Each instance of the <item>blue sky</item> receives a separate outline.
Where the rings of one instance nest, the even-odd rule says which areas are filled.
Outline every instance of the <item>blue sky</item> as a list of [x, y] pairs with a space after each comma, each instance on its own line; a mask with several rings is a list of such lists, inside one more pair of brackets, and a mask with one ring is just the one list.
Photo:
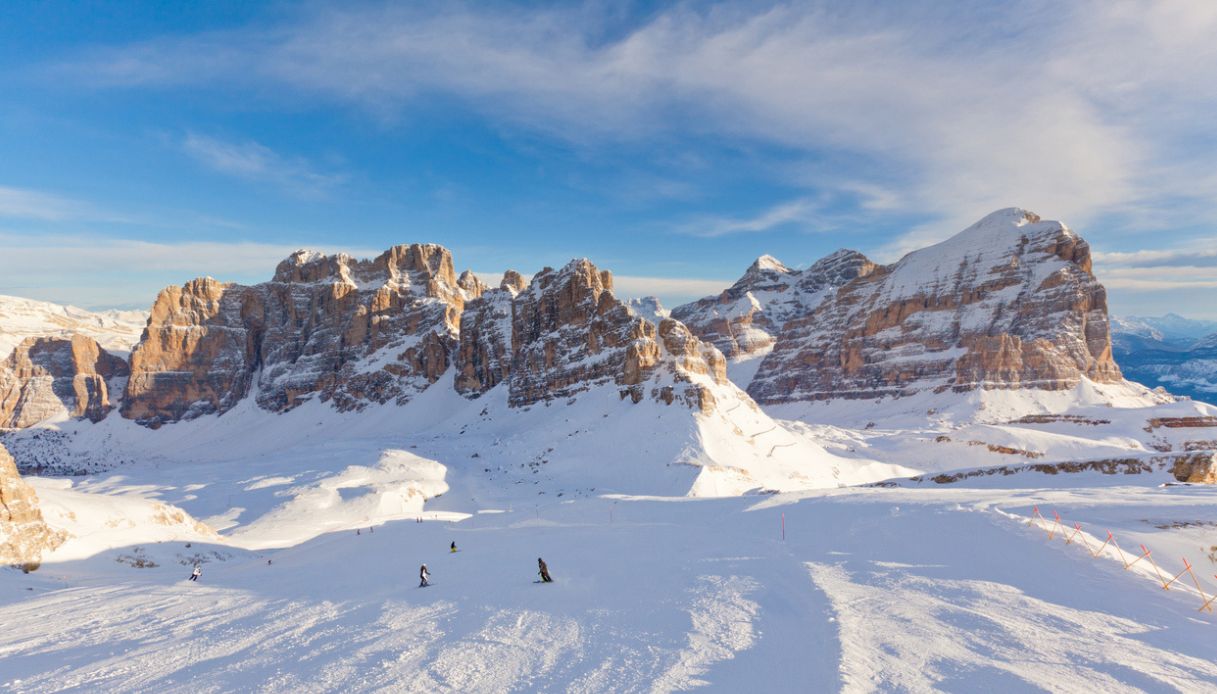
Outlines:
[[15, 2], [0, 4], [0, 275], [0, 292], [88, 306], [148, 306], [158, 288], [204, 274], [247, 283], [269, 278], [275, 262], [299, 246], [368, 256], [396, 243], [430, 240], [452, 248], [458, 267], [494, 275], [509, 267], [528, 273], [584, 255], [615, 273], [621, 295], [659, 294], [670, 306], [728, 285], [762, 252], [801, 267], [842, 246], [885, 260], [950, 235], [994, 209], [1017, 205], [1068, 223], [1090, 241], [1115, 313], [1217, 315], [1217, 128], [1217, 4], [1192, 2], [830, 3], [487, 3]]

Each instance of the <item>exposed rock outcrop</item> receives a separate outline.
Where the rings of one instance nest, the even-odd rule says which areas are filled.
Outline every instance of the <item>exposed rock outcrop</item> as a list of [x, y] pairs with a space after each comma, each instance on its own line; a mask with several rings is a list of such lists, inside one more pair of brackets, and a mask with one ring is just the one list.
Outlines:
[[449, 251], [435, 244], [398, 245], [372, 260], [356, 260], [344, 254], [325, 256], [300, 250], [280, 264], [272, 281], [250, 287], [226, 284], [207, 278], [164, 290], [157, 299], [143, 339], [132, 354], [132, 371], [123, 405], [123, 415], [152, 426], [211, 413], [224, 413], [256, 388], [257, 405], [272, 411], [288, 410], [315, 396], [334, 403], [339, 410], [359, 409], [369, 403], [404, 402], [447, 372], [464, 301], [485, 288], [469, 272], [463, 282], [469, 291], [458, 285]]
[[13, 459], [4, 447], [0, 445], [0, 564], [20, 564], [37, 562], [45, 551], [49, 551], [63, 543], [64, 535], [49, 528], [43, 520], [36, 492], [20, 477]]
[[524, 291], [515, 294], [516, 283], [504, 279], [503, 288], [487, 292], [480, 300], [470, 303], [461, 323], [461, 348], [458, 358], [457, 390], [473, 398], [506, 380], [509, 404], [516, 407], [571, 397], [594, 387], [611, 384], [636, 403], [647, 396], [670, 403], [679, 398], [688, 405], [705, 411], [713, 406], [713, 396], [705, 384], [726, 384], [725, 360], [714, 346], [703, 343], [678, 321], [662, 320], [659, 325], [636, 315], [612, 294], [612, 276], [586, 260], [576, 260], [559, 270], [546, 268], [536, 275]]
[[768, 349], [787, 320], [804, 315], [813, 310], [838, 288], [855, 279], [868, 275], [879, 267], [857, 251], [839, 250], [803, 270], [791, 270], [771, 256], [760, 256], [737, 282], [717, 296], [709, 297], [672, 309], [671, 316], [683, 322], [703, 339], [710, 341], [730, 358], [738, 358]]
[[510, 377], [513, 359], [511, 333], [512, 329], [513, 301], [525, 284], [519, 274], [508, 270], [498, 288], [486, 290], [478, 299], [468, 302], [461, 316], [459, 346], [456, 360], [455, 389], [464, 395], [477, 396], [504, 381]]
[[127, 362], [105, 351], [94, 339], [81, 335], [74, 335], [68, 338], [25, 338], [0, 365], [0, 428], [24, 428], [62, 413], [98, 422], [112, 409], [108, 380], [128, 375]]
[[895, 264], [858, 273], [803, 314], [786, 322], [747, 390], [760, 403], [776, 403], [837, 398], [870, 398], [905, 395], [928, 389], [1026, 388], [1061, 389], [1072, 387], [1083, 377], [1099, 382], [1118, 382], [1122, 377], [1111, 355], [1105, 290], [1092, 274], [1088, 244], [1065, 226], [1016, 208], [995, 212], [949, 240], [909, 254]]

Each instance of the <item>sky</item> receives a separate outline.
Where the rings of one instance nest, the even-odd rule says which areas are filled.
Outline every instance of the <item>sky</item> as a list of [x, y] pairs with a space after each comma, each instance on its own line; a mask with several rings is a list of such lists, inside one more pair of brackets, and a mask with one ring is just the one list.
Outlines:
[[800, 268], [843, 246], [884, 262], [948, 237], [995, 209], [1018, 206], [1066, 223], [1089, 241], [1114, 314], [1217, 316], [1217, 3], [1203, 1], [733, 3], [537, 2], [85, 2], [8, 0], [0, 9], [0, 293], [96, 307], [148, 307], [159, 288], [203, 275], [244, 283], [266, 280], [279, 260], [299, 247], [370, 257], [397, 243], [436, 242], [451, 248], [458, 268], [496, 276], [509, 267], [527, 274], [582, 256], [613, 272], [621, 296], [659, 295], [668, 306], [720, 291], [764, 253]]

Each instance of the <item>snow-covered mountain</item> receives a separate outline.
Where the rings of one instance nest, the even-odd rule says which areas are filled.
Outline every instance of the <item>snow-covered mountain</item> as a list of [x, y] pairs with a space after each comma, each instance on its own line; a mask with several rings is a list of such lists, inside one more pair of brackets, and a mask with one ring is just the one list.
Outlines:
[[1212, 402], [1217, 400], [1217, 322], [1188, 319], [1174, 314], [1156, 318], [1144, 318], [1132, 317], [1113, 320], [1112, 334], [1113, 352], [1127, 378], [1152, 387], [1162, 387], [1174, 394]]
[[72, 335], [83, 335], [94, 339], [106, 350], [119, 356], [126, 356], [139, 340], [148, 317], [148, 311], [128, 310], [112, 310], [93, 312], [71, 306], [10, 296], [0, 296], [0, 359], [8, 356], [19, 343], [28, 338], [54, 337], [67, 339]]
[[[1062, 226], [1008, 210], [947, 242], [883, 268], [845, 251], [799, 272], [762, 258], [736, 286], [671, 318], [654, 302], [623, 303], [614, 293], [612, 275], [582, 258], [525, 279], [510, 270], [493, 289], [469, 272], [456, 276], [449, 252], [434, 245], [399, 246], [369, 261], [301, 253], [286, 259], [268, 282], [246, 287], [202, 279], [161, 292], [131, 364], [133, 385], [124, 390], [118, 365], [87, 336], [33, 338], [7, 361], [25, 417], [39, 419], [37, 404], [54, 406], [49, 419], [3, 434], [26, 479], [0, 456], [0, 562], [23, 562], [31, 572], [0, 570], [0, 637], [5, 689], [356, 691], [684, 691], [706, 684], [725, 690], [902, 689], [1200, 689], [1217, 679], [1211, 620], [1183, 580], [1165, 592], [1147, 561], [1125, 571], [1102, 533], [1113, 529], [1125, 550], [1146, 542], [1171, 576], [1185, 555], [1204, 567], [1217, 517], [1217, 407], [1153, 392], [1120, 378], [1106, 351], [1106, 314], [1082, 241]], [[1072, 534], [1046, 536], [1026, 520], [1036, 507], [1064, 514]], [[792, 397], [759, 403], [736, 384], [785, 380]], [[537, 556], [546, 558], [557, 582], [534, 585]], [[408, 584], [423, 561], [435, 580], [425, 591]], [[1197, 589], [1213, 593], [1206, 571]]]
[[1111, 355], [1105, 290], [1092, 274], [1088, 244], [1060, 222], [1042, 220], [1032, 213], [1012, 208], [993, 213], [948, 240], [909, 254], [891, 266], [878, 266], [852, 251], [838, 251], [799, 273], [770, 258], [760, 258], [731, 290], [673, 310], [704, 338], [726, 344], [736, 360], [770, 347], [745, 387], [762, 404], [910, 396], [922, 392], [994, 389], [1068, 390], [1087, 380], [1097, 383], [1119, 383], [1122, 377]]

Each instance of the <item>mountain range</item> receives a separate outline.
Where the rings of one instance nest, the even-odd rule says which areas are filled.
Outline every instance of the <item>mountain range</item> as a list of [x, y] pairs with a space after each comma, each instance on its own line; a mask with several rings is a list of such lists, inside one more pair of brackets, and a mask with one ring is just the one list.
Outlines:
[[[162, 290], [147, 313], [95, 314], [22, 300], [0, 300], [0, 326], [20, 325], [7, 339], [15, 345], [0, 367], [0, 427], [19, 468], [32, 472], [77, 473], [109, 469], [135, 460], [241, 468], [252, 456], [314, 457], [318, 446], [358, 446], [371, 438], [406, 446], [483, 485], [528, 485], [543, 495], [587, 494], [596, 489], [638, 494], [714, 496], [856, 484], [966, 468], [1009, 467], [1011, 460], [1065, 469], [1082, 461], [1132, 461], [1137, 469], [1172, 471], [1179, 480], [1211, 477], [1217, 410], [1128, 382], [1117, 363], [1104, 288], [1092, 270], [1089, 245], [1069, 227], [1014, 208], [995, 212], [954, 236], [885, 266], [844, 248], [799, 271], [763, 255], [727, 290], [666, 312], [654, 299], [624, 301], [614, 294], [612, 275], [584, 258], [525, 277], [508, 269], [494, 288], [469, 271], [457, 274], [452, 253], [437, 244], [401, 244], [369, 260], [299, 251], [281, 262], [267, 282], [243, 286], [205, 277]], [[1166, 320], [1123, 331], [1130, 322], [1115, 322], [1115, 335], [1162, 342], [1179, 321]], [[393, 467], [417, 502], [443, 490], [415, 478], [417, 466]], [[380, 485], [377, 498], [405, 493]]]

